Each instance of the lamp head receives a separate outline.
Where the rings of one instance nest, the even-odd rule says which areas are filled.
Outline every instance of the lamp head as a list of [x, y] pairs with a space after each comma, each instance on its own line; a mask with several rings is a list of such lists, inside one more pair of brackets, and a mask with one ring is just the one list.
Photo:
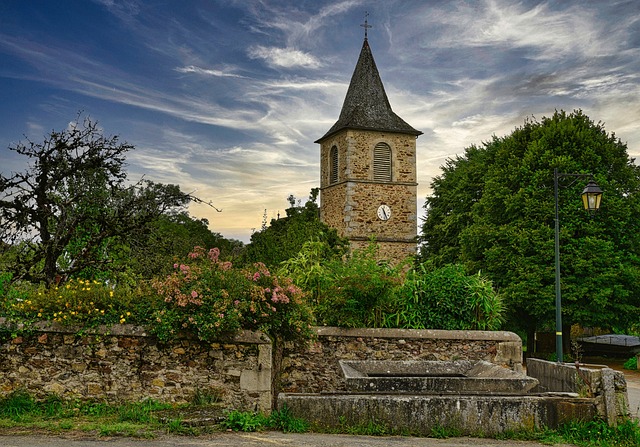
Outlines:
[[592, 216], [596, 213], [600, 207], [603, 192], [600, 187], [596, 184], [594, 180], [590, 180], [584, 189], [581, 195], [582, 197], [584, 207]]

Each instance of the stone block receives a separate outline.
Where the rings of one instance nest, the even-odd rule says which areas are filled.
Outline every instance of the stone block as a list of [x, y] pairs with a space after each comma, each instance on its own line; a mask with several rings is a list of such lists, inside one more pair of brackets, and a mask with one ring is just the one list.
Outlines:
[[100, 396], [103, 394], [103, 390], [100, 384], [98, 383], [89, 383], [91, 384], [87, 384], [87, 395], [89, 396], [93, 396], [95, 397]]
[[53, 383], [49, 383], [44, 386], [44, 390], [48, 393], [54, 394], [55, 395], [62, 396], [66, 390], [65, 386], [61, 384], [56, 382], [51, 382]]
[[73, 363], [71, 366], [72, 371], [77, 372], [83, 372], [87, 369], [87, 365], [84, 363]]
[[267, 373], [253, 370], [242, 370], [240, 377], [240, 386], [241, 390], [252, 391], [269, 391], [271, 388], [271, 375]]

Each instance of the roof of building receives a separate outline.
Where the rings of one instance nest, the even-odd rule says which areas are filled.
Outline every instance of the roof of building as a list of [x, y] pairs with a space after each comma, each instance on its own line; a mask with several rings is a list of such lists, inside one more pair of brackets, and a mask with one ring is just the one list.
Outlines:
[[394, 132], [416, 135], [423, 133], [415, 129], [393, 112], [390, 105], [367, 39], [365, 38], [361, 52], [350, 82], [338, 121], [333, 125], [325, 135], [316, 141], [316, 143], [346, 128]]

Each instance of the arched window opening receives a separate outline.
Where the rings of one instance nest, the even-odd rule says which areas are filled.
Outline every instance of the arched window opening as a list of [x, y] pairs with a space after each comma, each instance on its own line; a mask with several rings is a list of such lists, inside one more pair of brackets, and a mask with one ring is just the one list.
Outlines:
[[373, 177], [374, 181], [381, 181], [388, 182], [392, 181], [392, 155], [390, 146], [385, 143], [379, 143], [374, 147], [373, 162]]
[[330, 151], [330, 184], [338, 183], [338, 150], [336, 146], [333, 146]]

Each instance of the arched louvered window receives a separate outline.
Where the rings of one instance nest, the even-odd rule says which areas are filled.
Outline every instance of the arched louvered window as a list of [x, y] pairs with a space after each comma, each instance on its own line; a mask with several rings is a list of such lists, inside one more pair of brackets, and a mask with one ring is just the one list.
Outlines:
[[330, 184], [338, 183], [338, 150], [336, 146], [333, 146], [330, 151]]
[[392, 155], [390, 145], [381, 142], [376, 145], [374, 149], [373, 160], [373, 177], [374, 181], [392, 181]]

